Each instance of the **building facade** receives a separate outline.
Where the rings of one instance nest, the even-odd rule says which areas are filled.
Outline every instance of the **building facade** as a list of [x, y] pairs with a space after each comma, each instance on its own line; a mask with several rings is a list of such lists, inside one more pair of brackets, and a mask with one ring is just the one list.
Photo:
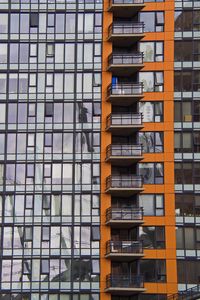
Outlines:
[[0, 300], [156, 300], [179, 299], [176, 293], [196, 286], [200, 279], [200, 125], [200, 62], [200, 6], [199, 1], [164, 0], [1, 0], [0, 5], [0, 217]]

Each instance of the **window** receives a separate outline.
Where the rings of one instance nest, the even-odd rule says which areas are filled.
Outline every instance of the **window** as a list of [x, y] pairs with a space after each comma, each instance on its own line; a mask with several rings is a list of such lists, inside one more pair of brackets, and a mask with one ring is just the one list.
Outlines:
[[139, 75], [139, 81], [143, 83], [144, 87], [144, 92], [163, 92], [164, 88], [164, 76], [163, 72], [140, 72]]
[[39, 14], [37, 13], [31, 13], [30, 16], [30, 27], [38, 27], [39, 25]]
[[32, 87], [36, 87], [36, 85], [37, 79], [36, 74], [30, 74], [29, 77], [29, 86]]
[[178, 279], [178, 283], [189, 284], [199, 284], [200, 278], [199, 279], [200, 261], [197, 259], [190, 259], [186, 260], [177, 260]]
[[176, 237], [177, 249], [194, 250], [199, 250], [200, 248], [200, 227], [192, 227], [187, 226], [183, 227], [177, 227], [176, 230]]
[[[198, 101], [194, 101], [194, 108], [191, 101], [187, 101], [187, 99], [183, 101], [175, 101], [174, 106], [174, 118], [175, 122], [192, 122], [193, 118], [192, 116], [193, 114], [193, 110], [194, 112], [196, 107], [198, 113], [198, 105], [200, 108]], [[197, 103], [197, 107], [196, 105]]]
[[0, 64], [5, 63], [7, 63], [7, 48], [8, 48], [7, 44], [5, 44], [1, 43], [0, 46]]
[[99, 241], [100, 239], [100, 230], [99, 226], [92, 226], [92, 240], [95, 241]]
[[164, 195], [160, 194], [146, 194], [142, 195], [139, 195], [139, 202], [141, 208], [142, 206], [145, 217], [146, 216], [163, 216], [164, 214]]
[[50, 238], [50, 228], [46, 226], [45, 226], [43, 227], [42, 228], [42, 241], [48, 242]]
[[46, 103], [45, 106], [45, 117], [53, 117], [53, 103]]
[[47, 184], [51, 184], [51, 164], [44, 164], [44, 183]]
[[41, 262], [41, 274], [49, 274], [49, 260], [47, 259], [42, 259]]
[[196, 217], [194, 216], [200, 217], [200, 195], [198, 194], [189, 194], [183, 193], [185, 194], [177, 194], [175, 195], [176, 213], [177, 216], [186, 217]]
[[36, 57], [37, 55], [37, 44], [30, 44], [30, 57]]
[[164, 42], [140, 42], [139, 47], [140, 45], [140, 51], [143, 52], [144, 56], [144, 62], [164, 61]]
[[139, 143], [142, 145], [144, 153], [156, 153], [163, 152], [163, 141], [164, 133], [162, 132], [140, 132], [139, 135]]
[[142, 261], [141, 259], [140, 266], [141, 274], [144, 274], [144, 281], [147, 282], [166, 282], [166, 261], [164, 260], [153, 260], [143, 259]]
[[176, 11], [175, 14], [175, 31], [199, 31], [200, 29], [200, 11], [196, 10], [192, 11], [186, 10], [188, 11], [185, 10], [181, 11]]
[[32, 241], [33, 237], [33, 232], [32, 227], [25, 227], [25, 230], [24, 241], [29, 242], [27, 241]]
[[175, 163], [175, 184], [199, 184], [200, 182], [200, 163], [198, 162], [194, 162], [196, 163]]
[[28, 183], [33, 183], [34, 173], [34, 164], [28, 164], [27, 167], [27, 172], [26, 176], [27, 174], [27, 179], [32, 179], [30, 180], [32, 181], [29, 180]]
[[55, 15], [53, 14], [48, 14], [47, 19], [47, 27], [54, 27], [55, 25]]
[[8, 14], [5, 14], [1, 13], [0, 24], [0, 34], [5, 33], [9, 32], [8, 31]]
[[140, 230], [140, 239], [143, 243], [143, 247], [147, 249], [161, 249], [165, 248], [165, 228], [161, 226], [152, 227], [143, 226]]
[[53, 57], [55, 53], [55, 45], [53, 44], [47, 44], [47, 56], [49, 57]]
[[6, 74], [0, 74], [0, 93], [5, 93], [6, 92], [6, 88], [7, 76]]
[[145, 32], [160, 32], [164, 31], [164, 12], [160, 11], [161, 12], [141, 12], [140, 15], [140, 22], [144, 22], [145, 26]]
[[175, 152], [192, 153], [192, 152], [197, 153], [199, 153], [200, 151], [200, 131], [195, 131], [193, 132], [175, 132], [174, 136], [175, 140], [174, 146], [175, 148]]
[[164, 182], [164, 167], [163, 163], [140, 163], [139, 166], [139, 175], [143, 176], [144, 184], [163, 184]]
[[143, 122], [163, 122], [163, 103], [161, 102], [152, 102], [140, 101], [139, 104], [139, 112], [142, 113], [143, 118]]

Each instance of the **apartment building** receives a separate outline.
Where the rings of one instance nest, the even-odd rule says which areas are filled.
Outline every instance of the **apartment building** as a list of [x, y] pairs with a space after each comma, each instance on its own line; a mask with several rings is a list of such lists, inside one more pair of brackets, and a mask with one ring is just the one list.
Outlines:
[[0, 300], [150, 300], [185, 299], [185, 290], [198, 299], [200, 274], [200, 107], [199, 103], [200, 97], [200, 5], [199, 1], [160, 0], [0, 0], [0, 215]]

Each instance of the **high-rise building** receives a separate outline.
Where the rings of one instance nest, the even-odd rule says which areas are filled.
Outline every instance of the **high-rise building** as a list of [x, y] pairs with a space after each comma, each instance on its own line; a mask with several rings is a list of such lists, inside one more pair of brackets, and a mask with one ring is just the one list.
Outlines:
[[200, 188], [200, 1], [192, 0], [0, 0], [0, 300], [157, 300], [200, 299]]

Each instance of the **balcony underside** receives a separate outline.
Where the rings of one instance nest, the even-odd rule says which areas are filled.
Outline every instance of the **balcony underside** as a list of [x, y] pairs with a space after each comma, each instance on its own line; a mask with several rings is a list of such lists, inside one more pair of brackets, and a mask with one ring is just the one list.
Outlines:
[[143, 224], [144, 222], [144, 220], [143, 219], [137, 220], [112, 220], [112, 219], [108, 221], [107, 220], [106, 225], [108, 225], [113, 228], [121, 228], [126, 229], [138, 226]]
[[142, 3], [137, 3], [139, 4], [111, 4], [111, 5], [108, 10], [109, 12], [113, 12], [114, 16], [117, 17], [124, 17], [128, 18], [133, 16], [139, 12], [139, 11], [145, 7], [146, 6]]
[[145, 126], [137, 124], [135, 125], [129, 125], [125, 124], [127, 125], [111, 125], [105, 129], [107, 130], [105, 131], [108, 131], [112, 133], [113, 134], [115, 134], [121, 136], [125, 136], [130, 135], [135, 132], [138, 131], [144, 127]]
[[113, 74], [115, 76], [130, 76], [136, 72], [140, 71], [144, 66], [144, 64], [113, 64], [109, 65], [107, 70]]
[[143, 156], [111, 156], [107, 158], [106, 157], [106, 162], [108, 162], [112, 164], [112, 165], [121, 166], [129, 166], [142, 160], [143, 158]]
[[136, 102], [143, 98], [144, 96], [144, 94], [127, 95], [123, 94], [118, 94], [114, 95], [110, 95], [107, 97], [107, 101], [109, 102], [113, 105], [127, 106], [131, 105]]
[[129, 34], [123, 33], [121, 34], [113, 33], [108, 37], [108, 41], [113, 43], [113, 46], [121, 47], [125, 47], [127, 46], [129, 47], [134, 44], [140, 40], [145, 37], [144, 33], [137, 33]]
[[137, 188], [130, 188], [132, 187], [125, 188], [121, 188], [123, 187], [117, 188], [111, 187], [105, 190], [107, 191], [104, 192], [111, 194], [112, 196], [121, 197], [129, 197], [133, 195], [141, 192], [144, 191], [144, 188], [141, 187]]
[[133, 288], [117, 287], [110, 287], [105, 289], [105, 292], [111, 293], [113, 295], [117, 295], [117, 296], [121, 295], [125, 295], [127, 296], [136, 294], [141, 293], [143, 293], [147, 290], [144, 288]]
[[144, 253], [108, 253], [110, 254], [106, 254], [105, 257], [112, 260], [113, 261], [118, 261], [125, 262], [130, 261], [128, 262], [144, 257]]

